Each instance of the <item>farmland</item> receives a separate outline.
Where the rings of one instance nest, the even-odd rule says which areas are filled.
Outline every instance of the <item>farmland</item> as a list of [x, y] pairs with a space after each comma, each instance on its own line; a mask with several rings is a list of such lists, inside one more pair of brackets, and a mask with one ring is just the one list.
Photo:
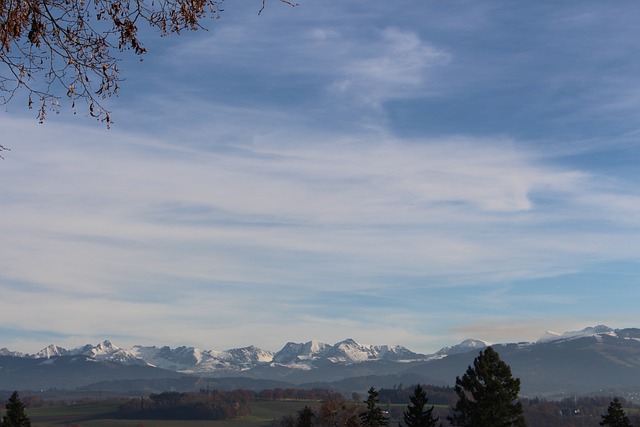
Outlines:
[[93, 427], [103, 426], [124, 427], [177, 427], [181, 426], [198, 427], [202, 426], [215, 427], [250, 426], [267, 426], [275, 419], [288, 414], [294, 413], [310, 403], [309, 402], [293, 401], [254, 401], [250, 403], [251, 409], [251, 415], [237, 419], [220, 421], [200, 420], [187, 421], [183, 420], [143, 420], [121, 419], [114, 418], [118, 407], [125, 401], [118, 399], [100, 401], [30, 409], [28, 413], [34, 427], [60, 426]]

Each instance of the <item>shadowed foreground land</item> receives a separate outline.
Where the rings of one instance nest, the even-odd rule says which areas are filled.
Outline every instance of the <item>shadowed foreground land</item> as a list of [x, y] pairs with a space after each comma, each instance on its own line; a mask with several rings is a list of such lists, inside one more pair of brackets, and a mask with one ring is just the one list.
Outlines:
[[[177, 427], [182, 426], [193, 427], [210, 426], [208, 427], [268, 426], [272, 425], [273, 421], [287, 415], [294, 414], [306, 406], [317, 406], [322, 402], [296, 401], [250, 401], [251, 415], [229, 420], [149, 420], [123, 419], [115, 418], [118, 406], [125, 401], [117, 399], [78, 404], [29, 409], [28, 414], [34, 427], [62, 426], [69, 427], [105, 427], [109, 426], [118, 427]], [[407, 407], [403, 404], [383, 405], [388, 408], [392, 408], [399, 413]], [[437, 407], [437, 411], [442, 415], [447, 414], [449, 407], [442, 405]]]
[[[31, 419], [33, 427], [63, 426], [68, 427], [194, 427], [237, 427], [242, 426], [264, 427], [271, 426], [273, 421], [287, 415], [295, 414], [306, 406], [318, 407], [321, 402], [303, 401], [281, 401], [275, 400], [250, 402], [251, 415], [229, 420], [154, 420], [122, 419], [116, 418], [118, 406], [129, 399], [110, 399], [87, 403], [27, 409], [27, 414]], [[606, 409], [599, 403], [593, 401], [587, 405], [590, 398], [578, 399], [577, 405], [580, 409], [580, 415], [571, 414], [575, 411], [561, 401], [555, 402], [525, 403], [525, 417], [530, 427], [571, 426], [582, 426], [596, 427]], [[407, 404], [381, 404], [382, 409], [389, 410], [392, 420], [391, 425], [397, 425]], [[446, 418], [450, 410], [449, 405], [435, 405], [436, 411], [444, 425], [448, 425]], [[638, 409], [626, 407], [626, 410], [633, 422], [640, 421]], [[559, 408], [563, 408], [564, 415], [559, 414]], [[594, 398], [603, 401], [608, 398]]]
[[207, 426], [211, 427], [244, 426], [269, 426], [273, 420], [285, 415], [295, 413], [310, 402], [292, 401], [255, 401], [250, 403], [252, 415], [236, 419], [215, 421], [207, 420], [146, 420], [120, 419], [114, 418], [118, 407], [124, 400], [107, 400], [95, 402], [61, 406], [29, 409], [28, 414], [32, 422], [33, 427], [64, 426], [95, 427], [99, 426], [128, 427], [171, 427], [188, 426], [192, 427]]
[[[265, 427], [273, 425], [273, 421], [287, 415], [295, 414], [305, 406], [318, 407], [321, 402], [271, 400], [250, 402], [251, 415], [230, 420], [153, 420], [127, 419], [117, 418], [118, 406], [129, 399], [109, 399], [87, 403], [27, 409], [27, 414], [31, 420], [33, 427], [63, 426], [68, 427], [198, 427], [204, 426], [215, 427], [235, 427], [244, 426]], [[571, 398], [564, 401], [534, 403], [530, 402], [525, 403], [525, 418], [529, 427], [597, 427], [600, 420], [600, 415], [606, 412], [605, 402], [609, 398], [578, 398], [575, 406], [569, 406], [566, 402], [576, 400]], [[391, 425], [397, 425], [407, 404], [381, 404], [382, 408], [389, 411], [392, 419]], [[450, 410], [449, 405], [435, 405], [435, 411], [444, 425], [448, 425], [446, 418]], [[640, 419], [638, 409], [634, 407], [625, 408], [633, 422]], [[0, 415], [4, 412], [0, 408]]]

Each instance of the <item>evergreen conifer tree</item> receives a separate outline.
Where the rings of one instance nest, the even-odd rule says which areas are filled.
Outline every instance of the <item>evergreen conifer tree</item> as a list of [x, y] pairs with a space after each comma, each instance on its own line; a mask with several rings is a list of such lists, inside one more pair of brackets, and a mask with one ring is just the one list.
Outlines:
[[404, 420], [406, 427], [436, 427], [439, 417], [433, 417], [434, 405], [429, 409], [425, 409], [426, 404], [428, 403], [428, 399], [424, 390], [421, 385], [418, 384], [415, 388], [414, 392], [410, 397], [411, 404], [407, 406], [407, 411], [404, 412]]
[[25, 406], [19, 398], [18, 392], [14, 391], [5, 406], [6, 412], [2, 419], [1, 427], [31, 427], [31, 423], [25, 412]]
[[602, 420], [599, 424], [602, 426], [619, 427], [632, 427], [630, 420], [625, 413], [625, 412], [619, 399], [615, 397], [608, 407], [607, 414], [602, 415]]
[[379, 403], [379, 392], [373, 387], [371, 387], [368, 392], [368, 398], [365, 402], [367, 406], [366, 410], [359, 415], [362, 421], [362, 427], [383, 427], [389, 425], [389, 420], [378, 405]]
[[296, 427], [313, 427], [313, 421], [315, 417], [313, 410], [310, 407], [306, 406], [298, 412], [297, 422], [296, 423]]
[[524, 420], [522, 404], [517, 400], [520, 387], [520, 380], [512, 377], [511, 368], [501, 360], [497, 352], [492, 347], [488, 347], [474, 359], [473, 366], [469, 366], [462, 378], [456, 377], [455, 391], [459, 399], [448, 419], [453, 426], [466, 427], [508, 427], [513, 426], [522, 427], [526, 425]]

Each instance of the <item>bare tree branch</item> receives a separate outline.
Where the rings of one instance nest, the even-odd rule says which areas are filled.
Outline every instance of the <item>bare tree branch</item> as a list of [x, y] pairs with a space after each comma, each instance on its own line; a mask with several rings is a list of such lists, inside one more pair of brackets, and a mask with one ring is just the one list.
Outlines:
[[[147, 51], [138, 36], [139, 24], [146, 22], [158, 30], [162, 35], [179, 34], [183, 31], [203, 28], [202, 22], [208, 18], [220, 18], [223, 0], [0, 0], [0, 64], [4, 64], [4, 70], [0, 67], [0, 104], [9, 104], [20, 89], [28, 92], [28, 107], [32, 108], [35, 101], [38, 108], [37, 118], [42, 123], [49, 111], [58, 112], [61, 102], [68, 101], [73, 109], [78, 101], [84, 101], [91, 116], [109, 125], [111, 121], [110, 111], [103, 104], [104, 100], [118, 93], [121, 81], [118, 52], [130, 51], [141, 58]], [[288, 0], [277, 1], [293, 6], [298, 5]], [[264, 10], [266, 0], [262, 0], [259, 14]]]
[[[299, 6], [299, 4], [298, 3], [294, 3], [287, 0], [280, 0], [280, 2], [287, 4], [293, 7]], [[262, 0], [262, 4], [261, 7], [258, 12], [258, 15], [261, 15], [266, 6], [266, 0]]]

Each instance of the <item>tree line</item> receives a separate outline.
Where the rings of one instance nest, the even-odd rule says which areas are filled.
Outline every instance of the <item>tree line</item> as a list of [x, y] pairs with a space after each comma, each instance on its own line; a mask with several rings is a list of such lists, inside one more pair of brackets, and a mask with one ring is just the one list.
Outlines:
[[[565, 426], [569, 427], [592, 426], [599, 421], [599, 425], [614, 427], [633, 427], [623, 407], [623, 401], [617, 398], [610, 402], [604, 414], [586, 410], [583, 414], [578, 407], [602, 409], [603, 398], [584, 397], [551, 402], [538, 399], [519, 399], [520, 380], [513, 377], [510, 368], [492, 347], [486, 347], [474, 360], [462, 377], [457, 377], [453, 390], [446, 388], [415, 386], [408, 397], [409, 403], [401, 414], [391, 414], [391, 403], [407, 397], [407, 389], [400, 387], [389, 390], [370, 388], [365, 405], [345, 402], [324, 402], [315, 410], [307, 406], [294, 416], [288, 416], [274, 422], [275, 427], [309, 427], [314, 426], [377, 427], [389, 426], [392, 418], [401, 420], [398, 426], [415, 427], [440, 427], [444, 425], [460, 427], [527, 427], [527, 422], [532, 426]], [[433, 403], [448, 407], [449, 413], [442, 416]], [[380, 405], [380, 396], [385, 396], [388, 405], [386, 412]], [[430, 404], [427, 390], [437, 396]]]
[[163, 419], [186, 420], [218, 420], [234, 418], [250, 415], [249, 400], [245, 390], [223, 392], [219, 391], [205, 392], [165, 392], [151, 395], [147, 398], [132, 399], [118, 408], [118, 417], [130, 419]]

